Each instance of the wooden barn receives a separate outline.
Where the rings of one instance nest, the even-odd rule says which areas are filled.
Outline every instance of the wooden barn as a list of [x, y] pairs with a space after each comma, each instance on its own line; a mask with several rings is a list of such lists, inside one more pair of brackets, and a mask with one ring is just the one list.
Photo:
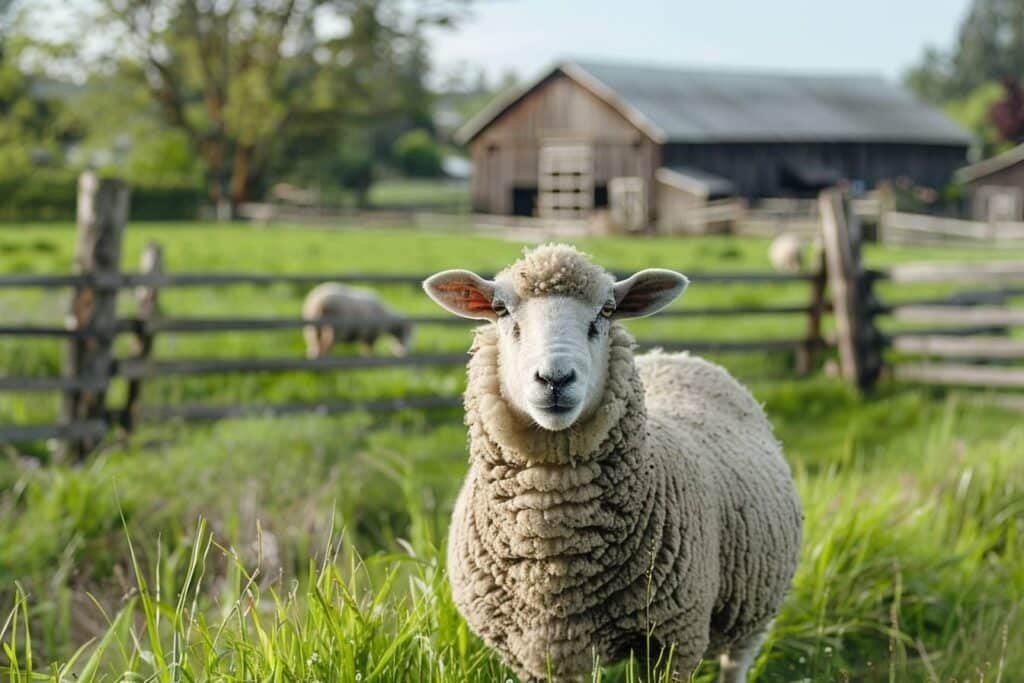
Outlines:
[[672, 223], [674, 216], [721, 198], [805, 197], [843, 179], [867, 190], [883, 179], [905, 176], [924, 186], [942, 187], [965, 161], [972, 136], [946, 116], [878, 77], [695, 71], [653, 67], [571, 61], [558, 64], [532, 82], [494, 102], [459, 131], [458, 139], [469, 147], [474, 170], [471, 182], [472, 207], [476, 212], [560, 219], [581, 219], [606, 206], [625, 227]]

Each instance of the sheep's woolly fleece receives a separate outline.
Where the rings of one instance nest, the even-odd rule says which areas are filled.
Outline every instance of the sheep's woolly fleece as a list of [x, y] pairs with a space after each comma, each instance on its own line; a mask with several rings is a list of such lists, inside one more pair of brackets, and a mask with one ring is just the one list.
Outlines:
[[549, 244], [526, 252], [523, 257], [498, 274], [497, 279], [507, 279], [511, 281], [516, 295], [522, 299], [533, 297], [557, 295], [577, 298], [593, 302], [614, 282], [604, 269], [590, 261], [587, 256], [570, 245], [558, 244]]
[[776, 614], [796, 568], [803, 520], [790, 472], [761, 407], [724, 369], [685, 354], [653, 353], [634, 359], [632, 338], [617, 324], [611, 329], [608, 379], [600, 409], [564, 432], [542, 431], [512, 411], [499, 392], [497, 332], [489, 325], [477, 330], [465, 399], [471, 465], [454, 510], [447, 556], [454, 600], [472, 628], [526, 680], [570, 677], [590, 672], [595, 661], [606, 664], [646, 650], [645, 633], [652, 632], [652, 648], [673, 647], [673, 669], [686, 675], [702, 658], [763, 630]]
[[[332, 282], [320, 284], [308, 293], [303, 303], [302, 314], [305, 319], [330, 318], [344, 319], [345, 324], [333, 326], [335, 341], [364, 341], [371, 342], [382, 334], [394, 334], [398, 329], [407, 334], [407, 323], [401, 315], [382, 302], [375, 292]], [[315, 338], [317, 326], [307, 326], [306, 333], [311, 338]]]

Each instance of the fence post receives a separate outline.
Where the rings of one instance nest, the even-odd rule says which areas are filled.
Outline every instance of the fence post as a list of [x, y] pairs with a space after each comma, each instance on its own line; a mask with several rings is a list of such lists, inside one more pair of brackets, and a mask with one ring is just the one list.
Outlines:
[[876, 381], [880, 370], [880, 353], [876, 343], [878, 338], [872, 322], [870, 281], [861, 267], [860, 258], [860, 234], [854, 218], [850, 218], [846, 200], [841, 190], [829, 189], [819, 195], [823, 233], [823, 243], [834, 310], [841, 375], [863, 392], [871, 389]]
[[[119, 282], [122, 239], [128, 215], [129, 189], [121, 180], [101, 178], [94, 172], [85, 172], [79, 177], [77, 203], [77, 235], [73, 269], [74, 274], [89, 276], [88, 280], [73, 291], [66, 325], [71, 329], [89, 331], [89, 336], [74, 337], [65, 349], [64, 376], [80, 380], [87, 386], [66, 391], [62, 400], [61, 421], [67, 423], [83, 420], [107, 419], [105, 398], [110, 376], [113, 340], [116, 332], [116, 305]], [[96, 437], [86, 437], [72, 440], [64, 445], [59, 457], [83, 458], [100, 440]]]
[[805, 376], [811, 373], [814, 369], [818, 351], [823, 344], [821, 326], [822, 318], [825, 307], [825, 292], [827, 281], [827, 261], [825, 251], [822, 247], [815, 256], [817, 261], [811, 282], [811, 295], [807, 321], [807, 327], [803, 347], [798, 350], [796, 361], [796, 371], [799, 376]]
[[[150, 355], [154, 342], [155, 333], [150, 324], [160, 317], [159, 288], [155, 285], [139, 285], [135, 290], [137, 313], [136, 327], [134, 331], [134, 357], [143, 362]], [[121, 425], [127, 432], [131, 432], [140, 420], [141, 410], [142, 378], [134, 378], [128, 382], [126, 403], [121, 415]], [[163, 273], [163, 253], [162, 246], [153, 240], [145, 245], [140, 257], [139, 273], [143, 275], [159, 275]]]

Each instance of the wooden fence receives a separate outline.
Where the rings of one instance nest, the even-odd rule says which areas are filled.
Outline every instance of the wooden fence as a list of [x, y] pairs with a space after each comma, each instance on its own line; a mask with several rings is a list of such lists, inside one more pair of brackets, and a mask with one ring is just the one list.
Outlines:
[[1024, 244], [1024, 223], [1016, 222], [991, 223], [929, 215], [891, 211], [883, 214], [880, 221], [879, 237], [881, 242], [889, 244], [922, 245], [995, 246], [1015, 243], [1019, 245]]
[[[1012, 306], [1015, 297], [1024, 297], [1024, 261], [903, 263], [881, 270], [866, 268], [859, 259], [860, 240], [855, 220], [838, 192], [829, 190], [820, 196], [824, 242], [829, 259], [828, 268], [836, 317], [837, 341], [843, 375], [867, 391], [884, 375], [907, 382], [986, 388], [1024, 388], [1024, 366], [1014, 362], [1024, 361], [1024, 339], [1012, 336], [1013, 329], [1024, 326], [1024, 308]], [[925, 298], [903, 297], [884, 302], [877, 289], [881, 282], [891, 283], [889, 289], [896, 292], [900, 285], [939, 284], [944, 289], [956, 288], [953, 293]], [[1024, 405], [1024, 397], [1008, 397], [1017, 406]]]
[[[179, 317], [160, 313], [160, 292], [165, 288], [287, 283], [312, 285], [327, 281], [376, 285], [419, 285], [427, 274], [337, 273], [276, 274], [264, 273], [165, 272], [160, 245], [146, 245], [138, 272], [122, 272], [122, 240], [128, 213], [128, 189], [123, 183], [86, 174], [80, 179], [77, 238], [73, 273], [62, 275], [14, 274], [0, 276], [0, 288], [63, 288], [72, 290], [66, 325], [0, 324], [0, 336], [65, 339], [66, 349], [61, 377], [0, 376], [0, 392], [60, 392], [63, 398], [58, 421], [51, 424], [0, 425], [0, 443], [56, 438], [62, 441], [64, 455], [82, 459], [114, 428], [129, 432], [143, 421], [202, 420], [255, 415], [285, 415], [305, 412], [330, 413], [444, 408], [459, 405], [457, 396], [428, 396], [389, 398], [356, 402], [327, 399], [313, 403], [221, 405], [200, 404], [148, 405], [143, 399], [145, 381], [152, 378], [238, 373], [307, 371], [330, 372], [389, 367], [415, 368], [464, 365], [466, 353], [414, 354], [402, 357], [372, 356], [221, 358], [155, 358], [152, 353], [157, 335], [298, 329], [311, 324], [354, 325], [360, 321], [290, 317]], [[824, 297], [825, 273], [820, 269], [812, 273], [730, 272], [688, 273], [693, 281], [704, 284], [741, 284], [768, 285], [797, 282], [808, 285], [807, 304], [764, 306], [693, 307], [666, 311], [660, 316], [683, 318], [764, 315], [806, 315], [806, 331], [800, 337], [733, 340], [642, 339], [639, 346], [702, 352], [790, 352], [796, 355], [798, 373], [810, 372], [825, 342], [821, 321], [830, 307]], [[414, 325], [467, 325], [473, 322], [441, 315], [407, 317]], [[125, 290], [134, 290], [137, 312], [133, 317], [116, 316], [118, 295]], [[126, 400], [113, 406], [106, 393], [116, 377], [127, 382]], [[122, 358], [114, 354], [114, 340], [121, 334], [133, 338], [132, 353]]]

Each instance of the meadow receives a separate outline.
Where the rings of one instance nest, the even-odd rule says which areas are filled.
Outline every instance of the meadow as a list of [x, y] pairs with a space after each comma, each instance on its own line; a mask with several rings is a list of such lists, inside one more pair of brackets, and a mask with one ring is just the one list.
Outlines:
[[[467, 466], [464, 429], [456, 412], [231, 420], [210, 425], [152, 424], [128, 439], [113, 437], [87, 464], [77, 467], [52, 463], [46, 443], [8, 448], [0, 460], [0, 670], [14, 682], [41, 679], [83, 680], [494, 681], [512, 677], [467, 629], [451, 603], [444, 574], [444, 541], [451, 505]], [[789, 354], [725, 354], [714, 357], [749, 384], [770, 415], [794, 470], [807, 519], [801, 569], [757, 665], [758, 681], [1014, 681], [1024, 676], [1024, 420], [987, 402], [985, 393], [950, 392], [885, 382], [865, 399], [823, 373], [795, 380]], [[454, 266], [491, 273], [516, 257], [524, 245], [465, 233], [388, 229], [141, 223], [128, 228], [124, 267], [133, 269], [143, 244], [154, 238], [164, 245], [167, 270], [426, 273]], [[151, 403], [289, 401], [429, 394], [457, 395], [464, 383], [460, 369], [395, 369], [356, 372], [257, 374], [162, 380], [147, 383], [145, 400]], [[616, 271], [658, 266], [693, 271], [767, 269], [767, 240], [709, 237], [580, 239], [579, 246]], [[174, 315], [297, 315], [305, 288], [291, 286], [167, 289], [163, 309]], [[638, 320], [629, 327], [640, 338], [732, 339], [801, 335], [802, 316]], [[0, 226], [0, 272], [69, 272], [73, 243], [70, 225]], [[295, 331], [161, 336], [154, 356], [301, 356], [301, 335]], [[696, 281], [676, 306], [806, 304], [807, 285], [703, 285]], [[5, 374], [41, 375], [59, 372], [60, 342], [0, 339], [0, 366]], [[0, 319], [54, 323], [63, 316], [66, 292], [0, 291]], [[0, 396], [0, 422], [47, 421], [55, 416], [56, 396]], [[413, 339], [416, 352], [467, 349], [468, 327], [423, 327]], [[868, 264], [961, 257], [943, 250], [868, 247]], [[387, 286], [380, 293], [399, 309], [419, 314], [437, 314], [425, 296], [412, 286]], [[646, 681], [659, 675], [629, 662], [598, 673], [603, 681]], [[1024, 258], [1001, 250], [970, 252], [969, 258]], [[881, 292], [892, 297], [944, 291], [931, 287]], [[714, 681], [715, 665], [708, 663], [694, 680]]]

